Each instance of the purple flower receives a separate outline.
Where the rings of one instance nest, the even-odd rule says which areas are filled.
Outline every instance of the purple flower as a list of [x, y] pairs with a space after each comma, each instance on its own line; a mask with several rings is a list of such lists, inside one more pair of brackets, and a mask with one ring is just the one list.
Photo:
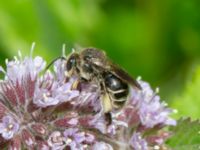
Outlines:
[[0, 124], [0, 133], [4, 139], [8, 140], [12, 138], [13, 138], [13, 136], [17, 133], [19, 129], [19, 125], [16, 120], [15, 120], [10, 116], [5, 116], [2, 118], [2, 122]]
[[142, 139], [141, 134], [139, 133], [134, 133], [130, 140], [130, 142], [129, 142], [132, 148], [134, 148], [136, 150], [148, 150], [148, 145], [146, 140]]
[[66, 79], [65, 65], [66, 61], [62, 60], [59, 60], [55, 62], [54, 65], [54, 70], [56, 74], [56, 76], [55, 76], [57, 81], [60, 83], [63, 83]]
[[156, 125], [158, 124], [175, 125], [176, 125], [176, 121], [170, 118], [169, 119], [169, 114], [173, 113], [171, 112], [173, 111], [165, 107], [165, 103], [161, 103], [159, 102], [159, 98], [158, 96], [154, 96], [156, 97], [152, 98], [152, 101], [148, 103], [145, 102], [141, 104], [139, 111], [139, 113], [142, 124], [146, 126], [147, 127], [151, 128]]
[[[14, 57], [14, 60], [6, 61], [6, 70], [0, 67], [0, 71], [4, 73], [5, 77], [0, 83], [0, 145], [2, 149], [6, 148], [19, 150], [23, 148], [26, 149], [51, 150], [63, 150], [67, 149], [74, 150], [87, 150], [85, 149], [98, 150], [129, 149], [142, 150], [152, 149], [155, 145], [161, 147], [165, 144], [165, 140], [170, 137], [170, 133], [162, 129], [168, 125], [175, 125], [177, 122], [169, 117], [173, 110], [168, 108], [164, 102], [160, 102], [160, 97], [151, 88], [149, 84], [140, 80], [138, 82], [141, 86], [143, 90], [134, 89], [130, 88], [130, 97], [127, 98], [127, 102], [120, 111], [111, 110], [111, 123], [108, 122], [102, 107], [102, 90], [98, 83], [90, 81], [82, 81], [78, 74], [71, 74], [66, 71], [66, 60], [59, 60], [55, 62], [53, 70], [45, 70], [46, 63], [42, 58], [38, 56], [34, 58], [30, 57], [23, 58], [20, 53], [19, 57]], [[154, 132], [147, 134], [145, 133], [153, 129]], [[163, 125], [158, 127], [158, 125]]]
[[83, 132], [79, 132], [77, 128], [68, 128], [70, 129], [66, 129], [63, 134], [64, 134], [64, 136], [66, 139], [66, 144], [69, 148], [70, 147], [71, 150], [78, 150], [83, 148], [83, 145], [81, 143], [86, 140], [85, 137], [85, 133]]
[[85, 139], [84, 143], [89, 144], [93, 144], [95, 140], [95, 139], [94, 135], [90, 133], [85, 133]]
[[107, 122], [106, 122], [104, 114], [103, 115], [101, 113], [97, 114], [89, 123], [89, 126], [99, 130], [101, 133], [111, 135], [115, 135], [117, 131], [117, 128], [120, 127], [125, 127], [127, 128], [128, 126], [126, 122], [119, 120], [115, 118], [115, 114], [112, 114], [113, 117], [112, 122], [111, 124], [107, 125]]
[[110, 144], [103, 142], [96, 142], [92, 148], [92, 150], [113, 150], [113, 148]]
[[78, 107], [77, 108], [86, 110], [86, 111], [90, 110], [88, 111], [93, 111], [97, 112], [101, 111], [102, 108], [101, 103], [100, 96], [101, 98], [101, 93], [100, 93], [101, 91], [97, 85], [93, 84], [90, 84], [85, 83], [81, 84], [81, 89], [85, 89], [81, 91], [79, 97], [74, 101], [74, 105]]
[[73, 87], [74, 85], [72, 84], [76, 84], [77, 80], [77, 78], [70, 78], [70, 80], [66, 83], [58, 87], [53, 91], [52, 95], [57, 99], [59, 99], [60, 102], [66, 102], [72, 100], [74, 98], [79, 96], [79, 92], [78, 90], [74, 90]]
[[29, 75], [30, 75], [32, 80], [34, 80], [37, 75], [45, 68], [46, 63], [42, 58], [38, 56], [34, 59], [31, 59], [27, 57], [26, 57], [23, 61], [21, 56], [19, 56], [19, 60], [16, 56], [14, 61], [6, 61], [7, 70], [6, 74], [6, 78], [9, 80], [10, 80], [15, 83], [18, 81], [19, 82], [20, 82]]
[[63, 150], [66, 146], [66, 139], [65, 139], [60, 131], [54, 131], [49, 137], [47, 143], [48, 141], [48, 146], [53, 150]]
[[53, 97], [52, 96], [51, 90], [50, 92], [48, 89], [36, 88], [35, 91], [35, 95], [33, 101], [33, 103], [40, 107], [44, 107], [51, 106], [55, 105], [59, 103], [59, 99], [57, 99]]
[[166, 107], [166, 103], [162, 102], [160, 102], [160, 97], [156, 95], [158, 93], [153, 92], [153, 91], [149, 85], [149, 84], [140, 80], [138, 80], [139, 84], [141, 85], [142, 89], [141, 91], [133, 91], [132, 94], [132, 104], [133, 104], [137, 107], [139, 116], [142, 124], [147, 127], [150, 128], [154, 127], [154, 126], [159, 124], [172, 125], [176, 125], [176, 121], [170, 118], [169, 115], [174, 111]]
[[97, 114], [89, 123], [90, 126], [97, 129], [104, 134], [107, 132], [107, 128], [106, 123], [104, 116], [101, 115], [100, 117], [100, 114]]
[[53, 106], [63, 102], [69, 101], [78, 96], [79, 95], [79, 91], [77, 90], [73, 90], [72, 87], [73, 85], [76, 81], [76, 79], [72, 78], [69, 81], [69, 82], [61, 84], [55, 80], [53, 76], [50, 72], [47, 72], [40, 80], [36, 85], [35, 90], [33, 101], [37, 106], [42, 107]]

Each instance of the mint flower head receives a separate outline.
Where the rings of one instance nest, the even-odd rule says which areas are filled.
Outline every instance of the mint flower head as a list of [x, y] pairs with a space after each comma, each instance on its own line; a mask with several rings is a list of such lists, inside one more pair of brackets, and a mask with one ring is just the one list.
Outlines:
[[157, 148], [161, 148], [165, 146], [165, 141], [170, 137], [170, 133], [163, 127], [176, 125], [176, 121], [168, 116], [174, 111], [167, 107], [165, 103], [161, 102], [157, 92], [153, 91], [148, 83], [138, 79], [138, 82], [142, 88], [141, 90], [135, 89], [130, 87], [129, 96], [125, 105], [120, 111], [111, 111], [112, 121], [109, 125], [102, 108], [102, 94], [101, 87], [94, 82], [82, 82], [79, 76], [66, 77], [67, 72], [65, 68], [66, 60], [57, 60], [54, 64], [52, 70], [46, 70], [46, 63], [41, 56], [34, 57], [30, 56], [23, 57], [20, 55], [12, 60], [6, 60], [6, 69], [0, 68], [1, 72], [5, 75], [0, 84], [0, 147], [3, 149], [17, 150], [26, 149], [49, 150], [116, 150], [120, 149], [125, 150], [147, 150]]

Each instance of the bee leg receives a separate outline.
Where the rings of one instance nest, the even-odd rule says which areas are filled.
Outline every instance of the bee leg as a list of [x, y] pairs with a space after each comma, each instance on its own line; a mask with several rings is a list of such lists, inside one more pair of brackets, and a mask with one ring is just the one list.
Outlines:
[[107, 124], [106, 125], [108, 126], [112, 124], [112, 114], [110, 112], [106, 112], [105, 114], [104, 112], [105, 119]]
[[105, 119], [106, 123], [107, 121], [107, 126], [111, 124], [112, 124], [112, 115], [110, 111], [112, 111], [112, 104], [111, 99], [107, 91], [104, 83], [101, 84], [102, 93], [103, 97], [102, 95], [102, 103], [103, 111]]

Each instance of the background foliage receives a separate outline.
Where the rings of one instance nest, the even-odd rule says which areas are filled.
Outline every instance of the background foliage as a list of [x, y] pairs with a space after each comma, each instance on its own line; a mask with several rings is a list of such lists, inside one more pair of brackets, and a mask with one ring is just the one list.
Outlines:
[[0, 1], [0, 45], [1, 65], [6, 57], [10, 58], [17, 54], [18, 48], [25, 54], [29, 54], [32, 41], [36, 41], [35, 55], [42, 55], [46, 60], [50, 61], [61, 54], [62, 43], [66, 43], [68, 52], [76, 45], [83, 47], [87, 47], [92, 46], [106, 50], [109, 56], [117, 63], [126, 69], [131, 75], [136, 76], [140, 75], [145, 80], [150, 82], [153, 87], [161, 87], [161, 94], [162, 98], [170, 103], [174, 108], [180, 110], [176, 117], [184, 115], [198, 118], [200, 114], [199, 108], [200, 104], [200, 96], [198, 91], [200, 87], [200, 68], [199, 64], [200, 52], [200, 12], [199, 10], [200, 0], [125, 0], [123, 1], [109, 0], [49, 0], [45, 1], [39, 0], [14, 0], [10, 1]]

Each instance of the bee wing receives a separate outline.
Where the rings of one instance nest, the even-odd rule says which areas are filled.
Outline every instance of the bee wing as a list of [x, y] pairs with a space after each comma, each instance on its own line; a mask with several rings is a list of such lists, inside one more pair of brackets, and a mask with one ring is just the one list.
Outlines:
[[125, 71], [116, 65], [114, 64], [110, 64], [111, 69], [113, 74], [114, 74], [121, 79], [134, 87], [138, 88], [140, 91], [142, 89], [139, 83], [133, 78]]

